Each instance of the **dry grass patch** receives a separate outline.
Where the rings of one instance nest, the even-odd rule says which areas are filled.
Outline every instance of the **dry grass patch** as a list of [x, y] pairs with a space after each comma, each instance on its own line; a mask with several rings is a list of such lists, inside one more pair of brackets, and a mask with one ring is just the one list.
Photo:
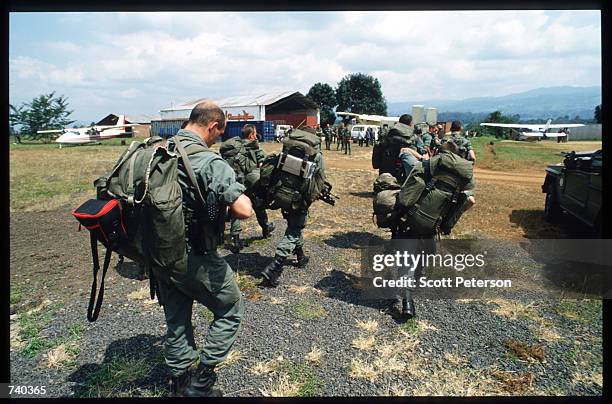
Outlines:
[[533, 319], [540, 319], [536, 312], [533, 308], [534, 303], [526, 304], [520, 302], [515, 300], [499, 299], [489, 301], [489, 303], [493, 303], [499, 307], [491, 311], [493, 313], [511, 320], [515, 320], [520, 317], [525, 317]]
[[232, 350], [228, 355], [225, 361], [219, 364], [217, 367], [219, 369], [226, 366], [229, 366], [239, 361], [244, 358], [244, 356], [240, 351], [236, 350]]
[[586, 374], [579, 371], [573, 373], [572, 379], [574, 384], [578, 384], [593, 385], [597, 386], [599, 388], [603, 388], [603, 376], [601, 372], [593, 372]]
[[318, 294], [324, 293], [320, 290], [308, 285], [304, 285], [300, 286], [296, 285], [291, 285], [289, 286], [288, 287], [288, 291], [298, 294], [302, 295], [308, 293], [308, 292]]
[[393, 372], [403, 372], [406, 368], [406, 364], [400, 360], [397, 356], [392, 356], [387, 358], [381, 357], [375, 360], [374, 365], [378, 373]]
[[368, 320], [364, 321], [360, 320], [357, 320], [357, 327], [367, 332], [373, 333], [377, 333], [379, 325], [377, 321], [368, 319]]
[[139, 289], [128, 294], [127, 298], [131, 300], [144, 300], [150, 297], [150, 293], [148, 285]]
[[285, 299], [281, 298], [271, 297], [270, 299], [270, 303], [274, 305], [280, 305], [285, 303], [286, 301]]
[[293, 397], [297, 396], [300, 389], [300, 384], [296, 382], [292, 382], [287, 374], [281, 374], [271, 383], [266, 387], [259, 389], [261, 393], [264, 397]]
[[76, 344], [72, 342], [67, 343], [63, 343], [51, 350], [46, 354], [47, 367], [56, 369], [73, 364], [76, 357], [80, 351]]
[[268, 374], [273, 372], [283, 363], [284, 359], [281, 355], [279, 357], [266, 361], [260, 361], [250, 368], [249, 369], [250, 372], [255, 375], [263, 375]]
[[532, 345], [513, 340], [508, 340], [504, 342], [504, 346], [514, 355], [521, 360], [530, 361], [535, 359], [541, 362], [545, 361], [544, 360], [544, 348], [539, 345]]
[[444, 359], [449, 363], [455, 366], [460, 366], [464, 365], [468, 362], [467, 359], [456, 354], [448, 352], [447, 351], [444, 355]]
[[[461, 368], [454, 368], [450, 369], [438, 364], [438, 368], [431, 373], [417, 369], [415, 375], [422, 381], [411, 393], [416, 396], [478, 396], [491, 395], [499, 392], [497, 383], [488, 377], [483, 370], [476, 370]], [[414, 371], [414, 367], [410, 368]]]
[[384, 396], [393, 397], [404, 397], [408, 395], [408, 393], [407, 389], [403, 386], [396, 384], [395, 384], [391, 386], [388, 386], [384, 393]]
[[323, 354], [320, 348], [316, 346], [313, 346], [310, 352], [307, 353], [304, 358], [307, 362], [315, 364], [321, 363], [320, 362]]
[[353, 340], [351, 344], [352, 346], [353, 347], [360, 350], [365, 351], [369, 350], [373, 348], [376, 342], [374, 336], [369, 336], [365, 337], [363, 336], [359, 336]]
[[502, 384], [500, 385], [504, 391], [514, 394], [522, 394], [528, 391], [532, 388], [534, 378], [532, 373], [528, 372], [524, 373], [519, 373], [507, 371], [494, 370], [489, 373]]
[[21, 339], [20, 334], [20, 326], [19, 322], [15, 321], [11, 321], [10, 326], [10, 345], [11, 349], [20, 350], [26, 346], [26, 342]]
[[378, 374], [373, 364], [367, 362], [359, 358], [351, 359], [350, 371], [349, 376], [356, 379], [365, 379], [373, 382]]

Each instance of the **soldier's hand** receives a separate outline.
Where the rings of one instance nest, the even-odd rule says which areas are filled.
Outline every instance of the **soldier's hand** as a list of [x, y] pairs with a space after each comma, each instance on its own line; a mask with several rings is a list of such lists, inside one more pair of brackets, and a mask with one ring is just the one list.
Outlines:
[[428, 153], [426, 153], [422, 155], [421, 158], [423, 160], [428, 160], [430, 158]]
[[411, 149], [407, 147], [404, 147], [400, 149], [400, 154], [405, 153], [410, 153], [410, 151]]

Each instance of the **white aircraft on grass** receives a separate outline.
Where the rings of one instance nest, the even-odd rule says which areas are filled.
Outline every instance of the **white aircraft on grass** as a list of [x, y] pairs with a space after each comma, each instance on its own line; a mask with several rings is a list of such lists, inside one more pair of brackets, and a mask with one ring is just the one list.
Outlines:
[[492, 123], [481, 123], [480, 126], [498, 127], [516, 129], [525, 129], [528, 131], [518, 131], [517, 140], [522, 140], [532, 138], [543, 139], [550, 138], [567, 137], [567, 132], [563, 131], [559, 132], [548, 132], [549, 129], [564, 129], [585, 126], [582, 124], [551, 124], [552, 120], [550, 119], [544, 124], [514, 124]]
[[358, 123], [370, 125], [377, 125], [382, 126], [383, 124], [387, 124], [390, 126], [399, 121], [399, 117], [393, 117], [377, 115], [360, 114], [340, 111], [336, 111], [336, 115], [343, 116], [348, 116], [355, 117]]
[[53, 133], [60, 134], [55, 141], [61, 149], [63, 145], [76, 145], [96, 143], [111, 138], [127, 134], [126, 128], [136, 126], [138, 124], [126, 124], [125, 115], [119, 115], [116, 125], [96, 125], [88, 127], [76, 128], [68, 128], [49, 130], [45, 130], [37, 131], [37, 133]]

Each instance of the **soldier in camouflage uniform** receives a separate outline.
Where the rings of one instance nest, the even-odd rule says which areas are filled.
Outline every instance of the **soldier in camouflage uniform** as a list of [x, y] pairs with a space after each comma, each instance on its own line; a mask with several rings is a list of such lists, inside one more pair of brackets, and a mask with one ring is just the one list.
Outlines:
[[[260, 198], [256, 198], [247, 188], [246, 194], [251, 199], [258, 223], [262, 230], [262, 234], [264, 238], [269, 238], [275, 227], [273, 223], [269, 223], [267, 213], [263, 206], [263, 202]], [[248, 149], [256, 149], [255, 154], [257, 162], [257, 167], [260, 167], [265, 157], [265, 153], [259, 147], [256, 126], [252, 124], [246, 124], [242, 130], [242, 134], [245, 145], [254, 145]], [[244, 245], [240, 239], [240, 235], [243, 229], [242, 228], [240, 219], [231, 216], [230, 233], [232, 240], [232, 245], [229, 249], [234, 253], [238, 253]], [[243, 173], [248, 176], [249, 173]]]
[[461, 134], [461, 121], [453, 121], [451, 124], [451, 130], [449, 135], [444, 135], [441, 140], [441, 144], [451, 140], [456, 144], [458, 148], [458, 152], [457, 154], [466, 159], [474, 162], [475, 164], [476, 158], [475, 153], [473, 149], [470, 141]]
[[[182, 273], [154, 270], [154, 274], [158, 282], [159, 301], [163, 305], [167, 327], [165, 359], [172, 376], [171, 395], [199, 397], [221, 395], [220, 391], [213, 388], [216, 381], [215, 366], [225, 360], [236, 338], [243, 315], [244, 302], [230, 266], [217, 252], [217, 246], [222, 237], [222, 227], [202, 220], [202, 211], [207, 208], [200, 205], [194, 188], [181, 162], [179, 166], [179, 181], [183, 194], [183, 206], [186, 224], [187, 244], [187, 254], [186, 272]], [[188, 157], [202, 192], [206, 195], [212, 195], [216, 204], [220, 205], [219, 215], [224, 215], [224, 207], [228, 207], [231, 213], [238, 218], [245, 219], [252, 215], [252, 206], [248, 197], [243, 194], [245, 187], [236, 181], [234, 170], [215, 152], [198, 152]], [[170, 149], [177, 140], [185, 147], [192, 143], [198, 143], [208, 149], [223, 132], [226, 123], [223, 111], [214, 102], [206, 101], [195, 106], [185, 128], [180, 130], [169, 144]], [[191, 319], [194, 300], [209, 308], [214, 315], [203, 344], [202, 351], [197, 350]], [[195, 371], [189, 369], [199, 358], [199, 365]]]
[[437, 130], [435, 125], [429, 125], [428, 130], [428, 132], [424, 133], [421, 137], [424, 147], [430, 156], [434, 155], [431, 149], [431, 144], [434, 139], [436, 135]]
[[343, 139], [345, 156], [346, 154], [350, 155], [351, 153], [351, 140], [352, 142], [351, 135], [350, 130], [349, 130], [344, 122], [342, 124], [341, 131], [341, 135]]
[[332, 131], [328, 122], [323, 130], [326, 148], [327, 150], [331, 150], [330, 149], [332, 138]]

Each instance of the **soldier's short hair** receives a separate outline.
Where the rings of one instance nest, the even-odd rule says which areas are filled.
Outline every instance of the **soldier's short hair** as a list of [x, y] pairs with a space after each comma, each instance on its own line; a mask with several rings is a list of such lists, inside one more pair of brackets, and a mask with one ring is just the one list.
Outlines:
[[457, 121], [452, 121], [450, 131], [452, 132], [456, 131], [460, 131], [462, 127], [461, 121], [455, 120]]
[[404, 114], [400, 116], [399, 121], [401, 123], [406, 125], [410, 125], [412, 123], [413, 117], [409, 114]]
[[181, 127], [179, 128], [184, 129], [186, 127], [189, 122], [190, 121], [184, 121], [181, 125]]
[[252, 134], [256, 129], [255, 125], [251, 124], [247, 124], [243, 126], [242, 130], [242, 134], [244, 138], [246, 138]]
[[216, 104], [212, 101], [204, 101], [197, 104], [192, 110], [188, 122], [202, 126], [206, 126], [210, 123], [214, 121], [218, 122], [218, 129], [225, 129], [225, 115], [222, 109]]
[[440, 146], [440, 150], [443, 151], [449, 151], [456, 154], [458, 153], [459, 149], [457, 145], [454, 141], [450, 140], [443, 142]]

